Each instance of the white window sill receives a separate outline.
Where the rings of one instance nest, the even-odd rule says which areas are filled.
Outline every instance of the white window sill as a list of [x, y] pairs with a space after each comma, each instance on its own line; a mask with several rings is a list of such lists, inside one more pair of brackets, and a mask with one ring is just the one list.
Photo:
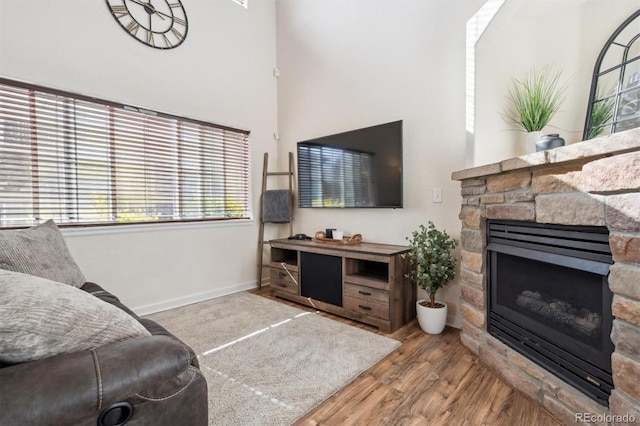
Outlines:
[[152, 223], [143, 224], [119, 225], [103, 226], [77, 227], [60, 228], [64, 236], [70, 236], [109, 235], [150, 232], [159, 232], [179, 230], [206, 229], [218, 228], [237, 227], [252, 226], [256, 222], [252, 219], [238, 219], [234, 220], [205, 221], [193, 222]]

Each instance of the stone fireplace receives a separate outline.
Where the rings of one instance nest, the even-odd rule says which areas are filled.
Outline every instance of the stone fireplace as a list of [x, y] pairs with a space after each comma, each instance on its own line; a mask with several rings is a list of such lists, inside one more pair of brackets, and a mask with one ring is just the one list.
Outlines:
[[[451, 177], [460, 181], [463, 201], [460, 216], [462, 221], [460, 274], [461, 284], [462, 342], [480, 357], [481, 361], [519, 391], [537, 401], [563, 423], [640, 424], [640, 129], [634, 129], [605, 137], [456, 172]], [[588, 271], [573, 274], [561, 263], [576, 251], [553, 239], [552, 249], [541, 248], [539, 255], [529, 250], [534, 242], [556, 238], [554, 230], [573, 236], [580, 230], [593, 234], [596, 241], [586, 243], [590, 265], [579, 267]], [[564, 353], [569, 341], [574, 339], [575, 354], [557, 360], [552, 356], [529, 354], [527, 348], [543, 347], [543, 355], [550, 336], [558, 335], [559, 353]], [[505, 276], [506, 294], [511, 293], [512, 306], [490, 310], [491, 305], [499, 305], [490, 287], [498, 276]], [[586, 287], [594, 290], [557, 290], [547, 284], [551, 280], [573, 284], [581, 281], [583, 274]], [[525, 327], [513, 339], [511, 322], [513, 318], [524, 318]], [[521, 235], [511, 229], [504, 232], [504, 224], [519, 230], [530, 225], [533, 230]], [[526, 315], [543, 324], [532, 323], [529, 330]], [[513, 272], [496, 271], [510, 264]], [[593, 367], [582, 362], [594, 359], [598, 360]], [[547, 357], [556, 360], [544, 364]], [[542, 340], [532, 343], [539, 335]], [[558, 333], [565, 330], [567, 337]]]

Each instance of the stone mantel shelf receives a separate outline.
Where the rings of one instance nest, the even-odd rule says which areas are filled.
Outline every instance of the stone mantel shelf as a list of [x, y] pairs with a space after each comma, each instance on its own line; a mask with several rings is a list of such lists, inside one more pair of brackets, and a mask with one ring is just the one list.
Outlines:
[[452, 180], [460, 181], [470, 179], [479, 178], [502, 173], [533, 168], [539, 168], [547, 166], [590, 161], [594, 159], [616, 155], [628, 152], [640, 151], [640, 127], [621, 132], [557, 148], [508, 159], [498, 162], [453, 172]]

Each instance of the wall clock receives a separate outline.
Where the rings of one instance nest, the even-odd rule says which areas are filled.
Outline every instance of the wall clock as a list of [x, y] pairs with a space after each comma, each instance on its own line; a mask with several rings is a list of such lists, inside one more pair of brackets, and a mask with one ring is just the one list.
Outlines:
[[183, 43], [186, 37], [188, 29], [188, 23], [186, 13], [180, 0], [105, 0], [114, 18], [126, 32], [140, 42], [157, 49], [172, 49]]

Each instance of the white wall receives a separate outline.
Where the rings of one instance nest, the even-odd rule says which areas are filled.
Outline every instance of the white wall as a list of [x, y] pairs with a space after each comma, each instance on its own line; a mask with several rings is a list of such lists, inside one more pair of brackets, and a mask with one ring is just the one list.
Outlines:
[[640, 7], [640, 1], [636, 0], [507, 0], [476, 45], [476, 74], [475, 129], [475, 143], [468, 152], [467, 166], [490, 163], [524, 154], [524, 133], [513, 129], [500, 115], [508, 104], [506, 96], [513, 77], [520, 77], [532, 67], [550, 64], [562, 72], [562, 80], [568, 82], [569, 88], [560, 111], [545, 129], [544, 133], [559, 133], [568, 144], [582, 141], [582, 136], [593, 70], [597, 58], [606, 41], [621, 23]]
[[[361, 233], [366, 241], [405, 245], [410, 232], [430, 220], [457, 238], [460, 230], [458, 215], [460, 209], [459, 184], [450, 180], [451, 171], [464, 168], [465, 150], [465, 23], [484, 2], [480, 0], [456, 1], [454, 7], [449, 0], [359, 1], [329, 0], [277, 0], [277, 35], [279, 78], [278, 89], [280, 156], [296, 149], [296, 142], [316, 137], [401, 119], [404, 120], [404, 209], [383, 209], [332, 210], [328, 209], [297, 209], [296, 231], [313, 235], [315, 231], [331, 227], [342, 229], [348, 234]], [[459, 325], [458, 301], [459, 287], [456, 281], [445, 289], [441, 297], [451, 304], [449, 324]], [[432, 188], [443, 188], [443, 203], [437, 204], [431, 201]]]
[[[270, 151], [275, 165], [277, 145], [272, 137], [277, 127], [276, 81], [272, 74], [276, 58], [275, 35], [275, 0], [253, 1], [248, 11], [229, 0], [182, 0], [190, 23], [186, 41], [176, 49], [164, 51], [145, 46], [125, 33], [111, 15], [105, 1], [67, 0], [1, 0], [0, 5], [0, 75], [6, 77], [244, 129], [251, 130], [252, 180], [253, 195], [259, 194], [263, 152]], [[132, 308], [145, 312], [252, 287], [256, 279], [255, 261], [257, 238], [257, 222], [239, 225], [153, 226], [115, 228], [87, 231], [65, 231], [70, 249], [87, 277], [113, 292]]]

